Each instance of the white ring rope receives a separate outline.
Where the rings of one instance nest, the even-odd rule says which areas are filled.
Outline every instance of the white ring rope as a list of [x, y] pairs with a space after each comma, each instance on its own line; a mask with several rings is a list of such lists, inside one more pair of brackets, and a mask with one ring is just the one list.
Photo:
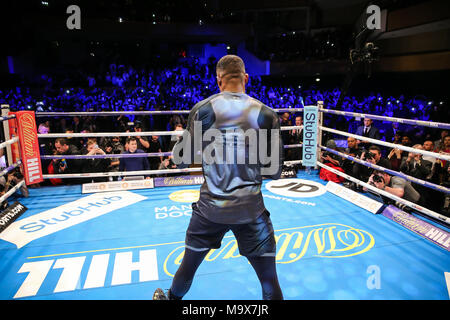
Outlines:
[[203, 168], [199, 167], [199, 168], [174, 169], [152, 170], [133, 171], [117, 172], [109, 172], [87, 173], [83, 173], [61, 174], [49, 174], [43, 175], [43, 179], [52, 179], [73, 178], [86, 178], [103, 177], [126, 176], [135, 176], [137, 175], [142, 176], [154, 175], [172, 173], [182, 173], [197, 172], [201, 172]]
[[364, 187], [371, 190], [376, 193], [382, 195], [398, 202], [423, 213], [443, 221], [450, 224], [450, 218], [435, 212], [404, 199], [396, 196], [383, 190], [377, 188], [369, 184], [357, 179], [350, 176], [344, 173], [326, 165], [318, 161], [317, 160], [317, 164], [321, 167], [349, 180], [363, 186]]
[[[38, 138], [55, 138], [78, 137], [113, 137], [117, 136], [121, 137], [142, 136], [168, 136], [175, 135], [182, 136], [185, 130], [177, 130], [175, 131], [165, 131], [133, 132], [111, 132], [93, 133], [89, 132], [83, 133], [55, 133], [41, 134], [37, 134]], [[298, 129], [302, 129], [304, 126], [285, 126], [280, 128], [280, 130], [284, 131]]]
[[0, 198], [0, 203], [2, 203], [3, 202], [15, 192], [22, 187], [25, 183], [25, 181], [23, 180], [21, 181], [11, 189], [2, 196]]
[[[165, 110], [161, 111], [157, 110], [153, 110], [151, 111], [109, 111], [87, 112], [36, 112], [35, 115], [37, 117], [49, 117], [56, 116], [54, 117], [61, 116], [67, 117], [82, 116], [107, 116], [130, 115], [156, 115], [179, 114], [189, 114], [191, 110]], [[272, 109], [278, 113], [285, 112], [298, 112], [303, 111], [304, 108], [281, 108], [277, 109]]]
[[446, 155], [432, 152], [424, 150], [416, 149], [397, 144], [390, 143], [375, 139], [370, 138], [349, 133], [329, 128], [321, 126], [319, 128], [324, 131], [326, 131], [340, 135], [349, 136], [347, 137], [352, 137], [359, 140], [371, 142], [372, 143], [381, 145], [406, 151], [413, 153], [419, 153], [423, 155], [426, 155], [443, 160], [450, 161], [450, 155]]
[[331, 109], [319, 108], [319, 111], [326, 113], [330, 113], [340, 115], [347, 116], [351, 116], [363, 118], [367, 118], [375, 120], [380, 120], [394, 122], [407, 124], [412, 125], [419, 125], [443, 129], [450, 129], [450, 124], [448, 123], [435, 122], [420, 120], [416, 120], [401, 118], [389, 117], [377, 115], [359, 113], [344, 111], [333, 110]]
[[11, 139], [4, 142], [0, 144], [0, 149], [3, 148], [7, 147], [8, 146], [17, 142], [19, 142], [19, 137], [15, 137]]

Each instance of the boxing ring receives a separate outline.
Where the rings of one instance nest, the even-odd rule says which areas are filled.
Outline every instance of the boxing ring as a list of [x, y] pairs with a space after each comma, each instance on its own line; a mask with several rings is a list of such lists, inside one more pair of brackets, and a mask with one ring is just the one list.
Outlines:
[[[155, 288], [168, 288], [183, 256], [185, 232], [191, 215], [191, 203], [198, 199], [200, 186], [203, 181], [200, 168], [144, 171], [67, 174], [46, 174], [43, 179], [61, 179], [147, 175], [153, 178], [141, 180], [125, 180], [87, 185], [44, 186], [39, 188], [29, 188], [29, 197], [19, 197], [15, 189], [2, 199], [16, 199], [28, 209], [0, 233], [0, 300], [151, 300]], [[263, 181], [262, 190], [265, 205], [271, 215], [277, 242], [277, 271], [284, 298], [290, 300], [449, 300], [450, 268], [448, 217], [395, 196], [317, 161], [311, 171], [299, 171], [289, 178]], [[220, 249], [210, 251], [198, 271], [185, 300], [259, 300], [261, 295], [260, 283], [245, 257], [240, 256], [234, 236], [229, 232], [224, 238]], [[376, 144], [403, 149], [449, 161], [450, 155], [434, 153], [379, 141], [324, 127], [322, 121], [324, 113], [361, 117], [367, 115], [326, 109], [319, 105], [318, 139], [317, 152], [324, 150], [376, 169], [384, 171], [448, 194], [448, 189], [357, 159], [321, 145], [321, 134], [325, 131], [345, 136], [352, 136]], [[77, 137], [179, 135], [180, 131], [156, 132], [64, 134], [38, 134], [38, 138]], [[319, 168], [324, 168], [372, 191], [357, 194], [341, 186], [319, 179]], [[445, 128], [450, 124], [392, 118], [370, 115], [374, 119]], [[40, 113], [35, 116], [111, 116], [121, 112], [89, 113]], [[383, 195], [410, 209], [406, 212], [382, 202], [374, 193]], [[41, 159], [104, 158], [109, 156], [63, 156], [41, 155]], [[190, 112], [170, 111], [142, 111], [125, 113], [152, 115]], [[20, 142], [14, 137], [0, 145], [4, 147]], [[303, 112], [302, 108], [275, 110], [279, 112]], [[145, 153], [140, 156], [165, 156], [171, 153]], [[300, 129], [305, 126], [289, 126], [280, 130]], [[159, 175], [172, 173], [178, 176], [155, 177]], [[294, 160], [286, 164], [298, 164], [303, 160]], [[284, 147], [299, 148], [301, 143]], [[15, 121], [4, 116], [2, 121]], [[126, 156], [114, 154], [114, 159]], [[22, 166], [20, 161], [12, 166]]]

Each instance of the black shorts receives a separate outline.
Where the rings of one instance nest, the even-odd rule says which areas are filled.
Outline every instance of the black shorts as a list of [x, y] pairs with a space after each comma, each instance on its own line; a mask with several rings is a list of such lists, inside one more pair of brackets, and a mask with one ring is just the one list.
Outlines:
[[240, 255], [248, 257], [271, 256], [276, 256], [276, 245], [273, 227], [270, 218], [270, 213], [266, 210], [253, 222], [246, 224], [221, 224], [215, 223], [199, 215], [196, 203], [192, 203], [192, 214], [186, 234], [186, 248], [196, 251], [203, 251], [211, 249], [216, 249], [220, 248], [222, 240], [225, 234], [231, 229], [237, 241]]

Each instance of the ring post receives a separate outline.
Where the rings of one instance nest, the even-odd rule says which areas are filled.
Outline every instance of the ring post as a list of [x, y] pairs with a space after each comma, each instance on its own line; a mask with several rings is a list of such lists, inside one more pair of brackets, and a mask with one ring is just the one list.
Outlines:
[[[14, 163], [11, 149], [11, 145], [7, 145], [9, 146], [6, 146], [6, 153], [7, 165], [9, 166], [13, 164]], [[11, 138], [10, 135], [9, 125], [9, 121], [3, 121], [3, 129], [4, 137], [5, 141]], [[10, 108], [9, 105], [3, 104], [1, 106], [1, 116], [4, 117], [8, 116], [10, 112]]]

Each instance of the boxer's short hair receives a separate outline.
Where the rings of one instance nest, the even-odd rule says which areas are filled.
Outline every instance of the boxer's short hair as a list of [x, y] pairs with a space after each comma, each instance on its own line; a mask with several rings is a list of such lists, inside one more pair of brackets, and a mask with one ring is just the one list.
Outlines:
[[242, 78], [245, 74], [245, 65], [242, 59], [235, 55], [226, 55], [221, 58], [217, 63], [216, 68], [216, 73], [219, 77], [219, 73], [223, 79], [229, 80], [235, 78]]

